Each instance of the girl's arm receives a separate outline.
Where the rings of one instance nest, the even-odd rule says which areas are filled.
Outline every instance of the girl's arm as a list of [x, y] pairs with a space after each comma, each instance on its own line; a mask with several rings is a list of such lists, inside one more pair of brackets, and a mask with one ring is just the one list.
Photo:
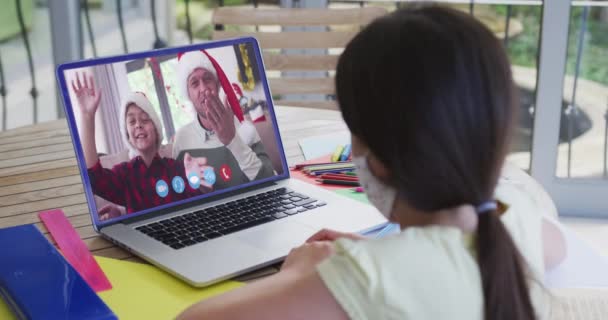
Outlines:
[[545, 270], [550, 270], [560, 264], [565, 258], [567, 253], [565, 239], [559, 227], [551, 220], [543, 217], [542, 222], [542, 232], [543, 250]]
[[194, 319], [246, 319], [250, 320], [283, 319], [287, 320], [294, 319], [348, 319], [346, 314], [326, 287], [315, 269], [316, 265], [333, 253], [333, 246], [326, 242], [317, 242], [304, 245], [292, 251], [286, 260], [282, 269], [279, 273], [219, 296], [202, 301], [190, 307], [177, 318], [181, 320]]

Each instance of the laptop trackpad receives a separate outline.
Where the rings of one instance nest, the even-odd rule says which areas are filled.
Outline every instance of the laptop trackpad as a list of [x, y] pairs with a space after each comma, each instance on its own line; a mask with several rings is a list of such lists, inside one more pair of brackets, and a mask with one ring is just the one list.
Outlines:
[[271, 223], [239, 233], [238, 236], [239, 239], [247, 242], [247, 244], [257, 247], [263, 250], [271, 250], [281, 255], [286, 255], [293, 248], [301, 245], [316, 231], [311, 228], [297, 223], [284, 220], [280, 220], [275, 222]]

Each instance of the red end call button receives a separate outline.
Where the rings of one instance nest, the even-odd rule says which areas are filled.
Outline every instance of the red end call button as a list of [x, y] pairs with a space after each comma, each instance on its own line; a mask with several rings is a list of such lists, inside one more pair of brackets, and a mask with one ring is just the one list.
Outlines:
[[230, 167], [227, 165], [225, 164], [220, 167], [219, 174], [223, 181], [227, 182], [231, 180], [232, 176], [232, 171]]

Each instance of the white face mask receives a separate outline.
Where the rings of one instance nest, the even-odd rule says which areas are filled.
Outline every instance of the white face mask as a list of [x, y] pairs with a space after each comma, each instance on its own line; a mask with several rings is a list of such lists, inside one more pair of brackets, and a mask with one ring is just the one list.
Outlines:
[[388, 219], [390, 218], [391, 214], [397, 194], [397, 190], [392, 187], [385, 184], [373, 175], [369, 169], [367, 155], [365, 156], [353, 156], [352, 160], [355, 165], [356, 171], [362, 186], [368, 198], [373, 205]]

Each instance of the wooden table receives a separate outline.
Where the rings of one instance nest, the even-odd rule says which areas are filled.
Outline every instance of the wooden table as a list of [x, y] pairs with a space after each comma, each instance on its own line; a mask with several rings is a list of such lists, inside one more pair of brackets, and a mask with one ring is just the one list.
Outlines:
[[[61, 208], [93, 254], [119, 259], [142, 261], [131, 254], [100, 237], [93, 229], [84, 193], [66, 120], [63, 119], [0, 132], [0, 228], [33, 223], [51, 240], [47, 231], [38, 218], [38, 212], [56, 208]], [[304, 159], [297, 141], [303, 138], [331, 133], [341, 133], [347, 130], [338, 111], [318, 110], [290, 107], [277, 107], [276, 111], [280, 130], [288, 162], [290, 166]]]
[[[46, 230], [38, 218], [38, 212], [60, 207], [65, 213], [93, 254], [120, 259], [142, 261], [124, 250], [99, 237], [92, 228], [72, 145], [66, 121], [58, 120], [0, 132], [0, 228], [24, 224], [34, 223], [46, 234]], [[347, 130], [339, 113], [335, 111], [286, 107], [276, 107], [278, 121], [288, 161], [291, 165], [304, 159], [297, 142], [302, 138], [332, 133], [338, 134]], [[560, 219], [596, 249], [608, 257], [608, 222], [604, 220]], [[532, 179], [520, 170], [513, 168], [512, 174], [521, 179]]]

